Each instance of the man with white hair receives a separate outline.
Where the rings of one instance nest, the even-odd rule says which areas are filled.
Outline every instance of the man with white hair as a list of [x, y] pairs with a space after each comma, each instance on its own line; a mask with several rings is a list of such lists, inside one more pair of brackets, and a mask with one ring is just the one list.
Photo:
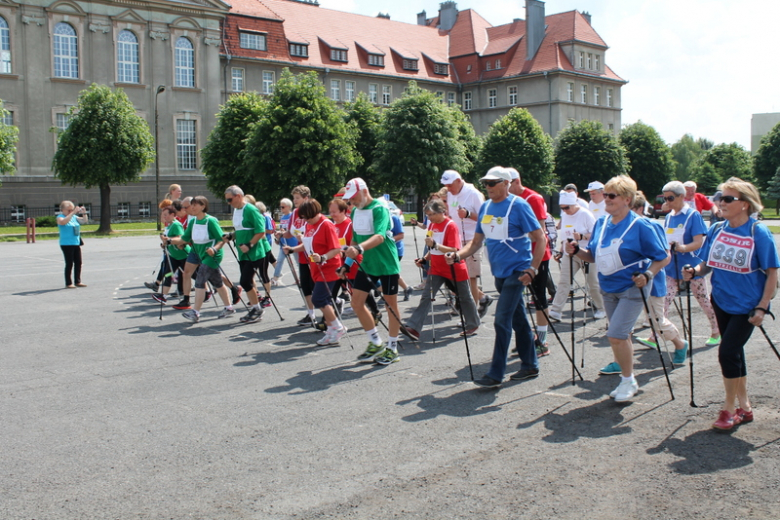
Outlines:
[[685, 188], [685, 196], [684, 201], [692, 208], [701, 213], [708, 210], [712, 211], [716, 216], [720, 216], [720, 210], [718, 206], [708, 199], [705, 195], [696, 192], [697, 188], [697, 184], [693, 181], [689, 180], [682, 184]]
[[[485, 199], [482, 193], [472, 184], [465, 182], [456, 170], [444, 170], [440, 182], [448, 189], [447, 200], [449, 217], [454, 221], [460, 232], [464, 244], [473, 239], [477, 224], [478, 212]], [[469, 276], [469, 283], [474, 301], [478, 303], [479, 317], [484, 317], [493, 299], [480, 290], [477, 279], [481, 274], [482, 251], [479, 249], [465, 261]]]
[[606, 215], [606, 203], [604, 195], [604, 184], [598, 181], [590, 182], [586, 191], [590, 197], [590, 201], [587, 209], [592, 213], [596, 220], [605, 215]]

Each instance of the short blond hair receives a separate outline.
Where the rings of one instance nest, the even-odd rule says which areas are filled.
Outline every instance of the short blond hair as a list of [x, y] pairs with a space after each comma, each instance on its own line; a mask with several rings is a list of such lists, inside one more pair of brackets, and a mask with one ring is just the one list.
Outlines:
[[632, 210], [642, 209], [644, 215], [644, 210], [647, 200], [643, 192], [641, 190], [636, 192], [632, 206]]
[[625, 197], [630, 198], [629, 206], [633, 207], [634, 202], [638, 190], [636, 182], [630, 177], [626, 175], [619, 175], [612, 178], [605, 184], [604, 191], [614, 193], [621, 197]]
[[749, 204], [750, 208], [749, 213], [751, 214], [761, 212], [764, 208], [761, 202], [760, 194], [754, 185], [737, 177], [731, 177], [719, 186], [718, 190], [722, 191], [728, 189], [735, 191], [739, 193], [739, 199]]

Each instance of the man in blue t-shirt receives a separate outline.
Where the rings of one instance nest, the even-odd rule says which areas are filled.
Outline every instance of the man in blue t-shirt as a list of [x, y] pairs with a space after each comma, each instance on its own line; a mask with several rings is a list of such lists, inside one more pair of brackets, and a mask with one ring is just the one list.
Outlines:
[[529, 204], [521, 198], [509, 193], [510, 173], [504, 168], [498, 166], [490, 169], [480, 181], [487, 190], [489, 200], [481, 205], [474, 238], [456, 253], [447, 253], [447, 262], [451, 264], [473, 255], [485, 242], [496, 288], [499, 293], [494, 322], [496, 334], [491, 368], [485, 376], [475, 381], [478, 386], [492, 388], [500, 386], [505, 375], [510, 342], [514, 329], [517, 350], [521, 360], [521, 369], [509, 378], [513, 380], [533, 379], [539, 375], [538, 363], [532, 332], [526, 317], [523, 297], [525, 286], [530, 285], [537, 273], [545, 252], [546, 240], [544, 233]]

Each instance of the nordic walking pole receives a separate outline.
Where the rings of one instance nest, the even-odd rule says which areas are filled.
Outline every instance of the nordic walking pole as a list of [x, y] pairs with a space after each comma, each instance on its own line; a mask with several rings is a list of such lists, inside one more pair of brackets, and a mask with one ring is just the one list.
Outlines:
[[[570, 309], [571, 313], [570, 322], [571, 350], [572, 358], [576, 360], [575, 347], [575, 326], [574, 289], [573, 255], [569, 254], [569, 259], [570, 277], [569, 275], [570, 287], [569, 293], [570, 303]], [[576, 363], [574, 363], [572, 371], [572, 385], [575, 385], [575, 372], [574, 370]], [[566, 240], [570, 243], [574, 242], [573, 238], [569, 238]]]
[[[411, 219], [411, 221], [413, 229], [413, 235], [415, 247], [416, 258], [420, 258], [417, 238], [416, 236], [417, 220], [415, 219]], [[421, 284], [423, 281], [422, 268], [420, 268], [420, 276]]]
[[[694, 400], [694, 375], [693, 352], [692, 326], [691, 313], [691, 301], [690, 280], [685, 284], [687, 291], [687, 303], [688, 325], [688, 342], [689, 352], [688, 352], [690, 371], [691, 398], [690, 405], [692, 407], [698, 407]], [[689, 264], [683, 265], [683, 271], [689, 271], [693, 269]]]
[[[304, 305], [308, 313], [308, 304], [305, 297], [299, 277], [291, 258], [292, 252], [285, 252], [286, 257], [294, 278], [295, 283], [298, 288], [303, 301]], [[311, 318], [312, 325], [316, 330], [316, 322], [315, 318], [310, 316]], [[291, 247], [287, 246], [287, 249], [291, 251]]]
[[458, 306], [465, 345], [466, 349], [470, 372], [471, 380], [474, 381], [473, 371], [468, 342], [468, 337], [463, 311], [463, 305], [460, 301], [460, 292], [457, 286], [457, 279], [454, 264], [450, 264], [451, 273], [453, 278], [453, 282], [455, 289], [455, 297], [459, 304]]
[[[229, 278], [220, 264], [219, 269], [220, 271], [226, 280], [227, 280], [231, 287], [236, 287], [236, 286]], [[246, 303], [246, 302], [242, 299], [239, 293], [239, 299], [244, 306], [246, 310], [249, 310], [249, 308]]]
[[[667, 369], [661, 352], [659, 343], [656, 341], [656, 348], [659, 355], [671, 396], [672, 401], [675, 399]], [[653, 322], [647, 301], [647, 298], [644, 291], [644, 287], [640, 291], [645, 309], [649, 319], [653, 336], [657, 338]], [[644, 273], [638, 271], [633, 273], [632, 277], [644, 276]]]
[[[334, 299], [331, 291], [328, 289], [328, 298], [330, 301], [337, 319], [341, 322], [342, 316]], [[318, 270], [323, 281], [329, 289], [324, 273], [321, 266], [319, 262], [315, 263], [310, 260], [310, 264], [313, 263], [317, 266]], [[354, 346], [348, 333], [348, 330], [342, 321], [342, 327], [344, 328], [345, 334], [350, 344], [352, 350], [354, 350]], [[322, 258], [321, 254], [319, 258]]]
[[[676, 307], [681, 319], [683, 328], [683, 337], [689, 337], [692, 335], [688, 334], [688, 329], [690, 326], [690, 313], [689, 316], [689, 322], [687, 327], [686, 322], [682, 311], [683, 309], [682, 296], [681, 292], [685, 287], [688, 292], [690, 291], [690, 284], [686, 284], [681, 278], [682, 278], [681, 270], [679, 268], [676, 248], [677, 244], [676, 242], [671, 245], [671, 253], [673, 257], [675, 269], [675, 280], [677, 287], [677, 301], [675, 301], [675, 307]], [[692, 345], [689, 340], [689, 349]], [[683, 268], [684, 271], [685, 266]]]
[[546, 317], [548, 322], [548, 326], [553, 333], [557, 340], [577, 374], [581, 381], [585, 381], [579, 371], [576, 367], [576, 362], [569, 353], [564, 344], [562, 340], [555, 329], [545, 309], [541, 309], [542, 313]]
[[[163, 275], [163, 279], [160, 286], [161, 293], [165, 282], [165, 278], [172, 277], [173, 275], [173, 271], [172, 264], [170, 260], [166, 246], [163, 246], [164, 256], [167, 261], [168, 268], [168, 272]], [[163, 306], [164, 305], [163, 301], [164, 295], [160, 302], [160, 309], [159, 320], [163, 320], [162, 316]]]
[[[759, 327], [765, 338], [774, 352], [780, 361], [780, 353], [774, 344], [769, 337], [762, 324]], [[774, 321], [775, 317], [771, 312], [766, 309], [760, 308], [756, 308], [751, 311], [749, 315], [752, 317], [756, 310], [761, 310], [765, 312], [765, 315], [770, 315]]]
[[[584, 286], [581, 287], [583, 294], [583, 314], [582, 333], [581, 356], [581, 368], [584, 368], [585, 364], [585, 339], [587, 320], [587, 315], [588, 301], [590, 300], [589, 295]], [[585, 285], [587, 285], [589, 270], [589, 263], [583, 261], [583, 267], [582, 271], [585, 277]], [[595, 310], [593, 316], [595, 322]], [[590, 309], [593, 309], [592, 305]]]

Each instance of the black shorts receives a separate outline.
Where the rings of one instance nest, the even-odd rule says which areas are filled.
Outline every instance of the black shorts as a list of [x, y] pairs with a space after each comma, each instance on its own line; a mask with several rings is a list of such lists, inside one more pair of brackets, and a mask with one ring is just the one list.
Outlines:
[[313, 292], [314, 282], [311, 276], [310, 267], [308, 263], [304, 264], [299, 264], [299, 268], [301, 288], [304, 296], [311, 296]]
[[381, 285], [383, 294], [387, 296], [398, 295], [398, 290], [399, 274], [377, 276], [367, 275], [364, 271], [359, 270], [353, 283], [353, 289], [368, 293], [373, 289], [377, 289], [377, 280]]
[[549, 273], [549, 261], [542, 261], [538, 269], [538, 273], [533, 279], [531, 285], [532, 293], [534, 296], [536, 310], [543, 310], [548, 308], [548, 302], [546, 294], [547, 284]]

